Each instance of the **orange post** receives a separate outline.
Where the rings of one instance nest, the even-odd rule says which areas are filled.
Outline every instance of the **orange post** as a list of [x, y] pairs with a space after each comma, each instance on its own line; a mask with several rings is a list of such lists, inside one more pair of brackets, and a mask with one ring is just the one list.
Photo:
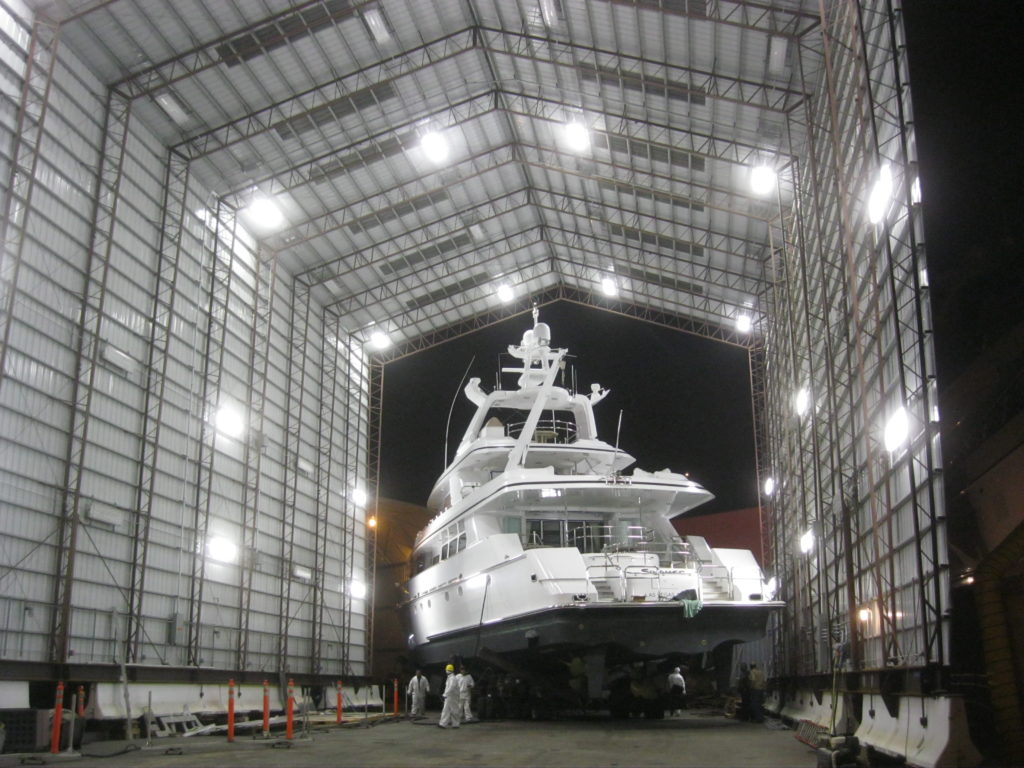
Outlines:
[[294, 685], [293, 680], [289, 679], [288, 684], [287, 713], [286, 711], [286, 739], [290, 740], [293, 739], [294, 727]]
[[56, 691], [51, 737], [50, 752], [54, 754], [59, 752], [61, 732], [64, 686], [63, 682], [59, 680]]
[[399, 716], [399, 700], [398, 679], [394, 677], [393, 682], [393, 711], [395, 716]]
[[77, 716], [84, 718], [85, 714], [85, 694], [83, 685], [79, 685], [77, 689]]
[[269, 684], [267, 680], [263, 680], [263, 709], [262, 734], [264, 738], [269, 738]]
[[342, 685], [342, 681], [338, 680], [336, 684], [336, 723], [341, 723], [343, 719], [343, 704]]
[[227, 714], [227, 742], [234, 742], [235, 738], [235, 709], [234, 680], [229, 678], [228, 685], [228, 692], [229, 698], [227, 704], [228, 711]]

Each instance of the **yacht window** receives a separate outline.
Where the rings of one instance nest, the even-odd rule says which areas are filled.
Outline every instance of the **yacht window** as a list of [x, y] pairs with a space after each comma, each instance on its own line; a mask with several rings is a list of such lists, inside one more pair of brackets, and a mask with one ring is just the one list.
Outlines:
[[513, 533], [521, 536], [522, 532], [522, 518], [518, 517], [506, 516], [502, 518], [502, 533]]
[[548, 546], [557, 547], [562, 546], [562, 521], [545, 519], [527, 520], [528, 526], [527, 544], [534, 546]]
[[598, 521], [588, 520], [569, 520], [567, 524], [567, 544], [577, 548], [583, 553], [592, 553], [601, 552], [605, 544], [609, 543], [610, 538], [607, 526]]

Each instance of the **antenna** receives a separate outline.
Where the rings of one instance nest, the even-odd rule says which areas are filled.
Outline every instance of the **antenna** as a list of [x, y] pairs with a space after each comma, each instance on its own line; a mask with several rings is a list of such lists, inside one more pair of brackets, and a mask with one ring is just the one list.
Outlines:
[[447, 455], [449, 438], [450, 424], [455, 403], [458, 397], [458, 393], [462, 389], [465, 379], [469, 372], [475, 360], [475, 354], [466, 369], [453, 397], [450, 407], [446, 424], [443, 459], [442, 473], [447, 467]]
[[623, 412], [620, 408], [620, 410], [616, 432], [615, 448], [612, 461], [612, 472], [614, 475], [614, 465], [619, 449], [619, 443]]

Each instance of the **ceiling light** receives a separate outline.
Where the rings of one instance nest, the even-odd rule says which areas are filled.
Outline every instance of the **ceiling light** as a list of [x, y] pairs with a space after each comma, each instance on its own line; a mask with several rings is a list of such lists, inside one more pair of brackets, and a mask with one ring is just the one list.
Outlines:
[[751, 188], [756, 194], [763, 195], [768, 193], [775, 189], [777, 181], [777, 175], [774, 169], [766, 165], [760, 165], [750, 170], [750, 184]]
[[812, 530], [809, 530], [802, 534], [799, 540], [800, 551], [805, 554], [811, 551], [814, 547], [815, 537]]
[[601, 287], [604, 294], [608, 296], [616, 296], [618, 292], [618, 289], [613, 279], [606, 277], [601, 280]]
[[231, 438], [239, 438], [243, 434], [245, 427], [245, 421], [242, 413], [237, 407], [229, 403], [225, 403], [219, 407], [215, 416], [214, 423], [216, 430], [225, 436]]
[[371, 336], [370, 343], [373, 348], [379, 350], [383, 350], [387, 348], [391, 345], [391, 340], [383, 331], [375, 331]]
[[810, 405], [811, 399], [809, 390], [805, 387], [803, 387], [796, 394], [794, 403], [796, 412], [799, 416], [803, 416], [807, 411]]
[[773, 477], [769, 477], [765, 479], [763, 487], [764, 495], [769, 497], [773, 495], [775, 488], [775, 481]]
[[885, 426], [883, 438], [885, 449], [891, 453], [900, 448], [907, 440], [909, 433], [909, 420], [908, 415], [904, 407], [900, 406], [890, 417]]
[[420, 146], [427, 158], [432, 162], [436, 164], [442, 163], [448, 156], [449, 152], [448, 143], [442, 134], [436, 131], [432, 131], [425, 134], [421, 139]]
[[514, 292], [511, 286], [507, 284], [501, 284], [497, 290], [497, 296], [499, 300], [505, 303], [512, 301], [514, 297]]
[[885, 216], [892, 198], [893, 188], [893, 182], [891, 169], [888, 163], [881, 165], [878, 177], [871, 190], [868, 201], [868, 217], [871, 224], [879, 223]]
[[564, 126], [564, 133], [567, 144], [571, 150], [580, 152], [585, 151], [590, 148], [590, 142], [589, 133], [586, 127], [582, 124], [576, 121], [571, 121]]
[[556, 4], [557, 0], [539, 0], [539, 6], [542, 18], [547, 27], [553, 27], [557, 24], [559, 15]]
[[390, 42], [391, 38], [391, 34], [386, 21], [381, 11], [377, 7], [362, 9], [362, 17], [375, 41], [379, 44], [384, 44]]
[[736, 317], [736, 328], [739, 333], [749, 333], [752, 326], [752, 320], [749, 315], [741, 314]]
[[246, 214], [250, 221], [261, 229], [269, 230], [279, 228], [284, 223], [284, 216], [277, 204], [268, 197], [258, 196], [253, 199], [245, 210]]
[[223, 563], [232, 563], [236, 561], [238, 553], [238, 548], [233, 542], [226, 538], [222, 537], [215, 537], [208, 540], [206, 554], [211, 559]]
[[186, 126], [190, 121], [189, 114], [176, 96], [169, 92], [164, 92], [155, 96], [155, 100], [164, 111], [178, 126]]

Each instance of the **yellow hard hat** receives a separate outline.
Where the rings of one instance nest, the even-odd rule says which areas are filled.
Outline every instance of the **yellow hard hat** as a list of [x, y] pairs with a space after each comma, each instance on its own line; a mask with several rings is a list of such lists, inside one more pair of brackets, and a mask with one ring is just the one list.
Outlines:
[[454, 667], [452, 664], [448, 664], [445, 668], [446, 673], [447, 672], [454, 672]]

